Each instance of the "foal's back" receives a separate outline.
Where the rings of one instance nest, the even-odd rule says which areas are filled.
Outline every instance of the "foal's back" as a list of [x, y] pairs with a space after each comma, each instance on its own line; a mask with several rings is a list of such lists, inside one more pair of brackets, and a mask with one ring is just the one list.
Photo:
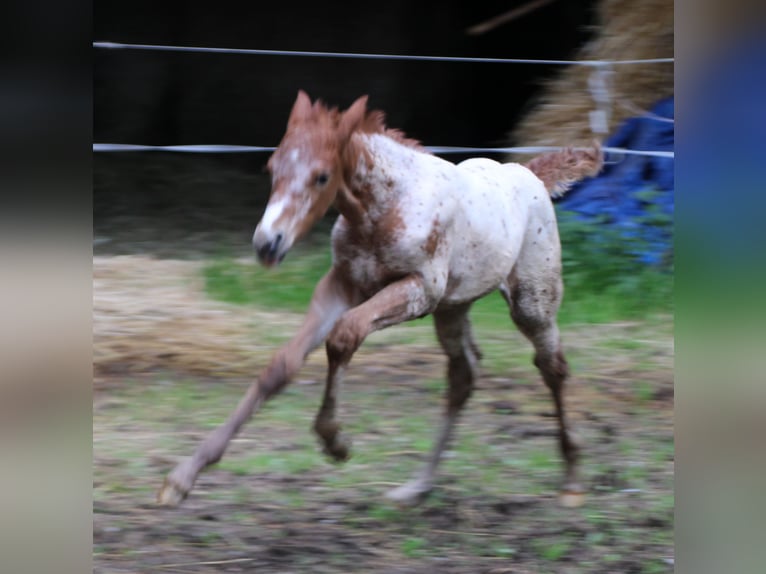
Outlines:
[[[451, 224], [449, 244], [449, 278], [444, 303], [458, 303], [470, 301], [495, 289], [508, 278], [522, 252], [532, 225], [539, 227], [555, 225], [555, 218], [549, 195], [541, 181], [528, 169], [518, 164], [502, 164], [486, 158], [473, 158], [456, 165], [460, 183], [452, 192], [455, 196], [455, 207]], [[547, 233], [543, 234], [541, 229], [540, 242], [550, 249], [549, 243], [558, 241], [558, 237]]]

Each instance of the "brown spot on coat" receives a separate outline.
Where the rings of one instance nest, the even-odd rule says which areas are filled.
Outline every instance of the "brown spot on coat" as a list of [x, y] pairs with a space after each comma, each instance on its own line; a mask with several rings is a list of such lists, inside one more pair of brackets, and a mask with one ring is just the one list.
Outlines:
[[455, 278], [447, 282], [448, 283], [445, 291], [444, 298], [448, 298], [461, 286], [462, 280], [458, 278]]
[[441, 240], [441, 234], [439, 230], [439, 223], [438, 218], [435, 218], [433, 224], [431, 231], [429, 234], [425, 244], [423, 248], [429, 256], [433, 256], [437, 249]]

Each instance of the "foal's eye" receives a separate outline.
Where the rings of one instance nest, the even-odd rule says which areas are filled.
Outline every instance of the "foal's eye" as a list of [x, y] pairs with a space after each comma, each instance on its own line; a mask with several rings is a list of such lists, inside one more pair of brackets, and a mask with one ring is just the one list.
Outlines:
[[318, 186], [323, 186], [327, 184], [329, 180], [329, 174], [325, 172], [322, 172], [316, 176], [315, 183]]

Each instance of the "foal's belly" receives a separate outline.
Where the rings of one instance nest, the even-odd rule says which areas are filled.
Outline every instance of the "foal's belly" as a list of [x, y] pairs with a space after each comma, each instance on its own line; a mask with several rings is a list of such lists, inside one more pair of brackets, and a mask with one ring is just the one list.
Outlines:
[[487, 223], [482, 227], [476, 226], [472, 229], [482, 229], [481, 233], [461, 231], [456, 231], [451, 251], [447, 285], [444, 296], [445, 303], [453, 304], [469, 302], [483, 296], [496, 289], [505, 281], [511, 272], [518, 258], [523, 240], [523, 226], [498, 221]]
[[473, 260], [469, 254], [459, 258], [461, 264], [450, 269], [446, 287], [442, 302], [450, 305], [471, 302], [495, 290], [505, 281], [514, 265], [516, 259], [508, 255], [500, 256], [492, 261], [488, 261], [480, 257]]

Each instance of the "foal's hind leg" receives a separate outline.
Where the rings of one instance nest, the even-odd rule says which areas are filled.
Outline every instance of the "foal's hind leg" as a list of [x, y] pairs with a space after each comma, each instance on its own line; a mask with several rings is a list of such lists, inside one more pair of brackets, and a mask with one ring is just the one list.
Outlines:
[[468, 315], [469, 305], [453, 309], [438, 311], [433, 314], [437, 335], [441, 345], [448, 357], [448, 386], [446, 411], [432, 451], [424, 467], [411, 481], [391, 491], [387, 495], [390, 499], [403, 504], [418, 504], [432, 490], [434, 475], [443, 453], [451, 437], [458, 415], [472, 393], [474, 381], [478, 374], [479, 353], [472, 336]]
[[512, 278], [510, 286], [500, 290], [510, 305], [513, 320], [520, 330], [532, 343], [535, 349], [534, 363], [539, 370], [545, 383], [550, 390], [554, 401], [559, 428], [559, 442], [566, 468], [565, 477], [560, 500], [563, 506], [580, 506], [584, 500], [584, 490], [579, 481], [578, 466], [579, 448], [572, 436], [567, 422], [563, 397], [564, 385], [569, 373], [568, 365], [562, 351], [559, 332], [556, 322], [556, 315], [561, 299], [563, 289], [561, 281], [558, 276], [544, 280], [538, 275], [531, 279]]

